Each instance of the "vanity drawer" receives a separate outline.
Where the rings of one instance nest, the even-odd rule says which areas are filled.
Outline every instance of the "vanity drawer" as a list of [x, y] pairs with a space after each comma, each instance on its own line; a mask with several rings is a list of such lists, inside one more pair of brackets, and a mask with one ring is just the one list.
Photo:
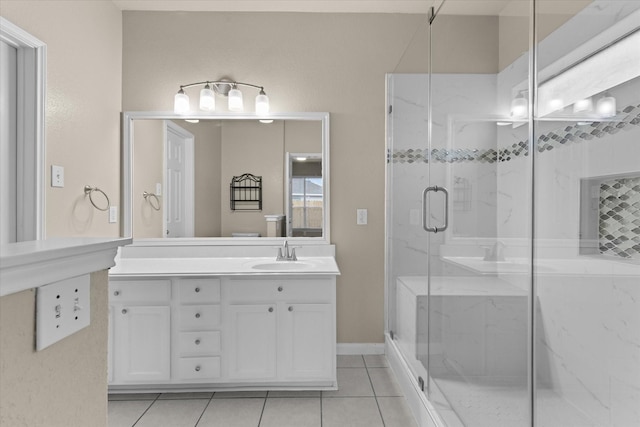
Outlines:
[[220, 324], [220, 305], [194, 305], [192, 306], [183, 306], [179, 307], [179, 329], [182, 331], [195, 331], [216, 329]]
[[146, 303], [159, 302], [165, 302], [171, 300], [171, 284], [170, 280], [145, 280], [135, 281], [115, 280], [111, 279], [109, 283], [109, 301], [113, 302], [128, 301], [126, 302], [137, 301], [142, 301]]
[[178, 279], [178, 285], [180, 300], [181, 304], [189, 304], [193, 303], [197, 304], [210, 303], [216, 303], [220, 302], [220, 279]]
[[221, 373], [221, 368], [220, 357], [197, 357], [193, 358], [182, 358], [178, 359], [178, 380], [187, 380], [210, 379], [219, 378]]
[[192, 356], [216, 354], [220, 354], [221, 344], [221, 335], [219, 331], [210, 331], [208, 332], [181, 332], [179, 335], [179, 354], [182, 356]]
[[230, 302], [270, 302], [275, 301], [298, 302], [331, 302], [333, 297], [333, 288], [331, 279], [284, 279], [280, 280], [276, 279], [244, 280], [230, 280], [228, 283], [228, 295]]

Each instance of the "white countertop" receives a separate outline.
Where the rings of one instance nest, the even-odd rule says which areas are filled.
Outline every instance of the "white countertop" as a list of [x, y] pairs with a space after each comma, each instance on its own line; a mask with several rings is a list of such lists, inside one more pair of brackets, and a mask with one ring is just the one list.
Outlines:
[[177, 276], [218, 276], [241, 275], [292, 275], [303, 276], [330, 275], [334, 276], [341, 274], [334, 257], [301, 257], [296, 261], [275, 261], [275, 257], [180, 257], [178, 258], [122, 258], [118, 259], [115, 267], [110, 270], [110, 276], [115, 277], [132, 277], [143, 276], [147, 277], [172, 275]]
[[128, 238], [54, 238], [43, 240], [19, 242], [0, 246], [0, 297], [73, 277], [110, 268], [115, 264], [114, 260], [118, 247], [130, 244], [132, 240]]

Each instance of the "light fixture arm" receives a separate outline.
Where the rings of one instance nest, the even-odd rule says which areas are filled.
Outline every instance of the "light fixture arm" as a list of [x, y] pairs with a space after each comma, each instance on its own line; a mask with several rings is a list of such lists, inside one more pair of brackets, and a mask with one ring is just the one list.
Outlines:
[[[264, 92], [264, 87], [262, 86], [241, 82], [222, 80], [217, 81], [206, 81], [191, 83], [179, 86], [181, 90], [197, 86], [208, 85], [206, 84], [213, 85], [217, 88], [217, 84], [218, 85], [241, 86], [252, 87], [258, 89], [262, 92]], [[226, 93], [219, 92], [222, 94], [226, 96]]]

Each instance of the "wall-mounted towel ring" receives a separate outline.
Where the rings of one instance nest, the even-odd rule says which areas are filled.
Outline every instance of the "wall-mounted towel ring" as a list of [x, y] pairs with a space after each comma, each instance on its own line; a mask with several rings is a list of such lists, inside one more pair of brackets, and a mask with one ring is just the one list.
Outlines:
[[[154, 210], [159, 211], [160, 209], [160, 202], [158, 197], [156, 194], [147, 192], [148, 191], [144, 191], [143, 193], [143, 197], [151, 206]], [[155, 200], [155, 203], [152, 201]]]
[[[97, 187], [92, 187], [88, 185], [85, 185], [84, 190], [85, 196], [88, 195], [91, 203], [95, 208], [101, 211], [107, 211], [110, 207], [110, 202], [108, 197], [105, 192]], [[103, 208], [97, 206], [92, 197], [93, 192], [98, 192], [102, 194], [105, 198], [107, 203], [107, 206]]]

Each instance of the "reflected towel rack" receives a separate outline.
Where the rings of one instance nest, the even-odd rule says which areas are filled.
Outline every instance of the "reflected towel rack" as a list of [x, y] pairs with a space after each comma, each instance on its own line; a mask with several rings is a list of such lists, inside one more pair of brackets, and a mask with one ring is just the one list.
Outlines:
[[262, 177], [253, 175], [254, 174], [246, 173], [239, 176], [234, 176], [230, 184], [230, 207], [232, 211], [241, 210], [262, 210]]
[[[159, 211], [160, 209], [160, 202], [159, 197], [154, 193], [152, 193], [145, 191], [142, 193], [143, 197], [149, 204], [154, 210]], [[152, 201], [155, 200], [155, 203]]]
[[[84, 190], [85, 196], [88, 196], [91, 203], [95, 208], [101, 211], [107, 211], [110, 207], [110, 202], [109, 198], [105, 192], [97, 187], [93, 187], [88, 185], [85, 185]], [[107, 204], [106, 207], [102, 208], [96, 205], [95, 201], [94, 201], [92, 196], [94, 192], [98, 192], [102, 194], [106, 200]]]

